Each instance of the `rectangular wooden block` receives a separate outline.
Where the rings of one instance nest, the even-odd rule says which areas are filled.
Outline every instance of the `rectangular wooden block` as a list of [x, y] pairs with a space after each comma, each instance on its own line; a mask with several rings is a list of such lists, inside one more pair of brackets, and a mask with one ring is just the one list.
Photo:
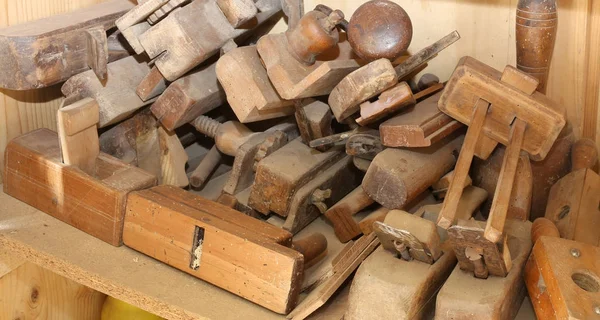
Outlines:
[[202, 66], [170, 84], [167, 88], [151, 107], [152, 112], [165, 128], [172, 131], [181, 126], [192, 121], [201, 115], [218, 107], [226, 102], [226, 97], [225, 92], [217, 80], [216, 69], [216, 62], [206, 66]]
[[[254, 219], [228, 207], [194, 196], [188, 197], [183, 190], [169, 189], [159, 187], [132, 193], [128, 199], [125, 222], [124, 241], [126, 245], [136, 250], [278, 313], [286, 314], [295, 306], [301, 284], [304, 265], [303, 257], [300, 253], [277, 243], [272, 239], [280, 236], [265, 237], [264, 232], [256, 233], [257, 228], [240, 225], [237, 219]], [[265, 224], [264, 229], [277, 228]]]
[[123, 219], [125, 214], [126, 196], [131, 191], [148, 188], [156, 185], [156, 177], [138, 168], [126, 164], [102, 152], [96, 160], [96, 174], [94, 178], [76, 167], [66, 165], [61, 162], [61, 154], [57, 134], [47, 129], [39, 129], [14, 139], [8, 144], [5, 155], [5, 169], [4, 192], [48, 214], [112, 245], [119, 246], [122, 242]]
[[[535, 244], [525, 269], [525, 281], [537, 318], [550, 320], [567, 319], [575, 320], [592, 319], [599, 319], [600, 317], [596, 311], [600, 302], [598, 291], [600, 287], [600, 249], [596, 246], [559, 238], [549, 237], [541, 237]], [[578, 257], [573, 255], [573, 250], [580, 253]]]
[[474, 108], [480, 98], [491, 104], [483, 128], [484, 133], [489, 137], [503, 144], [508, 146], [511, 125], [516, 117], [528, 124], [524, 137], [522, 149], [528, 152], [534, 162], [544, 159], [565, 124], [564, 109], [544, 95], [538, 92], [531, 94], [526, 93], [503, 81], [501, 72], [470, 57], [465, 57], [460, 60], [439, 101], [440, 110], [466, 125], [470, 123]]
[[[18, 90], [25, 90], [46, 87], [68, 79], [72, 76], [90, 69], [88, 62], [93, 55], [88, 40], [86, 30], [97, 28], [105, 31], [115, 26], [115, 20], [134, 7], [133, 2], [126, 0], [112, 0], [71, 12], [0, 29], [0, 87]], [[112, 61], [125, 56], [101, 57], [97, 56], [94, 58], [107, 58]]]
[[508, 246], [512, 255], [512, 269], [506, 277], [499, 277], [491, 276], [486, 279], [475, 278], [472, 272], [463, 271], [457, 265], [438, 294], [435, 318], [443, 320], [507, 320], [514, 319], [521, 305], [526, 294], [525, 284], [523, 278], [525, 264], [532, 248], [530, 232], [532, 223], [513, 220], [508, 220], [505, 230], [508, 236]]
[[232, 109], [241, 123], [246, 123], [280, 117], [293, 114], [294, 110], [292, 101], [283, 100], [278, 94], [270, 80], [259, 56], [255, 46], [238, 47], [230, 51], [219, 59], [216, 70], [218, 79], [227, 94], [227, 99]]
[[305, 184], [311, 180], [321, 168], [325, 167], [341, 158], [343, 154], [336, 150], [331, 150], [324, 152], [319, 152], [302, 143], [301, 139], [296, 139], [267, 157], [260, 162], [256, 171], [255, 182], [252, 187], [249, 201], [249, 205], [256, 210], [264, 214], [267, 214], [272, 211], [282, 216], [287, 216], [291, 199], [294, 193]]

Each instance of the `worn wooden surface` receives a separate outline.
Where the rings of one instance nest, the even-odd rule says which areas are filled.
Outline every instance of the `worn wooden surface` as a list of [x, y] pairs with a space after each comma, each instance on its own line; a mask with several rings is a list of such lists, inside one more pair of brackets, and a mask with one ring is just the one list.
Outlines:
[[419, 103], [413, 108], [394, 117], [382, 123], [379, 128], [383, 145], [390, 147], [426, 147], [436, 142], [462, 127], [462, 124], [440, 111], [437, 106], [441, 93], [439, 93]]
[[[105, 31], [115, 26], [116, 19], [133, 7], [132, 2], [125, 0], [114, 0], [106, 3], [72, 12], [24, 24], [11, 26], [0, 30], [0, 82], [0, 87], [9, 89], [22, 90], [41, 88], [62, 82], [71, 76], [89, 69], [94, 66], [104, 69], [101, 65], [90, 63], [92, 59], [97, 62], [104, 61], [104, 67], [109, 58]], [[101, 42], [99, 51], [94, 50], [93, 44], [88, 42], [88, 31], [93, 29], [100, 36], [96, 39]], [[121, 58], [126, 55], [120, 54]]]
[[452, 169], [456, 162], [453, 152], [459, 149], [463, 139], [462, 136], [453, 136], [428, 148], [410, 149], [401, 149], [389, 148], [378, 154], [371, 164], [363, 180], [362, 186], [367, 194], [373, 199], [382, 205], [390, 209], [399, 209], [412, 200]]
[[61, 89], [63, 94], [67, 97], [69, 103], [86, 98], [93, 98], [97, 101], [99, 106], [100, 118], [98, 126], [101, 128], [118, 122], [125, 119], [138, 109], [153, 101], [144, 101], [136, 94], [136, 89], [139, 84], [146, 75], [151, 70], [146, 61], [132, 56], [108, 64], [108, 78], [105, 82], [101, 82], [96, 76], [92, 70], [90, 70], [74, 76], [64, 83]]
[[507, 225], [507, 231], [509, 235], [508, 246], [513, 254], [512, 261], [513, 268], [506, 278], [491, 276], [487, 279], [476, 279], [471, 272], [462, 271], [458, 265], [456, 267], [438, 294], [436, 305], [436, 319], [447, 319], [462, 320], [475, 319], [479, 320], [490, 319], [496, 320], [505, 319], [514, 319], [526, 294], [525, 284], [523, 279], [524, 267], [532, 247], [530, 232], [531, 222], [511, 221]]
[[376, 250], [361, 264], [353, 280], [350, 292], [348, 309], [344, 318], [349, 320], [378, 319], [425, 319], [433, 314], [437, 293], [451, 272], [456, 263], [456, 259], [449, 245], [444, 245], [443, 254], [439, 260], [431, 265], [416, 260], [410, 261], [405, 261], [397, 258], [395, 254], [385, 250], [381, 247]]
[[6, 193], [88, 233], [115, 246], [121, 245], [123, 221], [126, 197], [130, 191], [143, 189], [156, 185], [156, 178], [148, 173], [135, 167], [126, 164], [115, 158], [101, 153], [95, 162], [96, 173], [93, 177], [75, 167], [64, 165], [61, 160], [59, 144], [57, 134], [46, 129], [40, 129], [12, 141], [7, 150], [7, 157], [4, 189]]
[[[527, 151], [532, 159], [536, 161], [543, 160], [552, 146], [565, 124], [564, 109], [547, 97], [537, 92], [530, 94], [514, 87], [511, 82], [501, 81], [502, 73], [470, 57], [464, 57], [459, 63], [453, 77], [447, 84], [439, 102], [440, 110], [453, 117], [457, 120], [468, 125], [471, 121], [473, 110], [478, 99], [482, 99], [489, 103], [494, 105], [494, 110], [484, 124], [483, 131], [489, 137], [503, 144], [508, 145], [511, 123], [515, 117], [528, 124], [523, 143], [523, 150]], [[462, 79], [468, 81], [460, 83]]]
[[343, 156], [338, 150], [329, 150], [323, 153], [316, 151], [302, 143], [301, 139], [297, 139], [292, 141], [282, 148], [260, 162], [257, 168], [255, 182], [252, 188], [249, 201], [249, 205], [261, 213], [266, 214], [272, 211], [282, 216], [287, 216], [290, 203], [291, 197], [299, 188], [315, 177], [320, 170], [341, 158]]
[[151, 107], [152, 112], [165, 128], [172, 131], [181, 126], [196, 119], [197, 117], [222, 105], [226, 100], [225, 92], [217, 80], [215, 63], [206, 66], [202, 66], [170, 84], [167, 88]]
[[333, 224], [333, 228], [338, 239], [344, 243], [360, 235], [362, 232], [358, 223], [354, 221], [352, 216], [376, 202], [363, 190], [362, 186], [359, 186], [335, 204], [324, 213], [328, 220]]
[[217, 76], [227, 95], [227, 100], [235, 113], [239, 121], [243, 123], [263, 120], [280, 117], [292, 114], [294, 110], [292, 101], [283, 100], [277, 92], [270, 80], [258, 54], [255, 45], [233, 49], [220, 58], [216, 65]]
[[[278, 228], [265, 223], [258, 234], [246, 223], [240, 224], [242, 218], [248, 220], [252, 218], [214, 202], [196, 196], [182, 204], [181, 198], [188, 197], [188, 193], [182, 189], [160, 187], [131, 194], [128, 200], [124, 231], [124, 244], [181, 270], [245, 298], [273, 311], [284, 314], [288, 312], [295, 306], [303, 272], [303, 257], [300, 253], [276, 243], [272, 239], [280, 234], [290, 234]], [[278, 233], [267, 236], [262, 236], [266, 232]]]
[[63, 163], [75, 166], [79, 168], [90, 175], [94, 175], [96, 170], [95, 163], [100, 151], [97, 126], [99, 115], [98, 105], [96, 101], [90, 98], [85, 99], [59, 109], [57, 116], [58, 133]]
[[[597, 304], [597, 294], [599, 283], [597, 279], [600, 270], [597, 264], [600, 252], [597, 246], [549, 236], [540, 238], [536, 243], [525, 269], [525, 281], [536, 315], [540, 319], [596, 319], [600, 317], [595, 311]], [[573, 256], [574, 249], [578, 252], [580, 256]]]
[[573, 145], [572, 154], [573, 171], [559, 180], [550, 190], [545, 216], [557, 225], [562, 238], [573, 240], [594, 245], [600, 244], [600, 237], [593, 227], [599, 223], [600, 215], [600, 207], [598, 203], [598, 196], [600, 188], [600, 176], [592, 168], [597, 163], [597, 151], [591, 140], [583, 139]]

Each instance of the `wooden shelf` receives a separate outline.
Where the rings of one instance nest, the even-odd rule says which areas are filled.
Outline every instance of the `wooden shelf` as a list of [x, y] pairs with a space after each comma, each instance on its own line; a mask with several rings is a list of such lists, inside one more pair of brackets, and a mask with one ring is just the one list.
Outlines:
[[283, 319], [284, 317], [254, 304], [148, 257], [124, 246], [114, 247], [88, 235], [1, 192], [0, 197], [0, 246], [38, 265], [81, 284], [129, 303], [168, 319], [231, 319], [243, 317], [250, 319]]

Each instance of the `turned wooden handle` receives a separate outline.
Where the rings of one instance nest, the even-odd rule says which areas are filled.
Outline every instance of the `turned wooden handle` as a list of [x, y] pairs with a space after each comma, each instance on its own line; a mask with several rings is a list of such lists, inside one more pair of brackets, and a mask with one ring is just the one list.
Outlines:
[[310, 235], [298, 240], [294, 240], [292, 244], [292, 248], [297, 251], [304, 255], [304, 264], [305, 270], [320, 261], [327, 253], [327, 247], [328, 245], [327, 240], [323, 234], [319, 233], [314, 233]]
[[554, 223], [550, 220], [542, 217], [543, 218], [537, 218], [533, 223], [531, 231], [532, 242], [535, 244], [540, 237], [544, 236], [555, 237], [560, 238], [560, 234], [557, 228]]
[[550, 64], [554, 48], [557, 31], [557, 24], [558, 20], [557, 9], [557, 5], [555, 0], [519, 0], [517, 7], [516, 24], [517, 60], [517, 67], [521, 70], [539, 79], [540, 83], [537, 90], [545, 94]]
[[595, 142], [592, 139], [582, 138], [575, 143], [572, 147], [571, 154], [572, 167], [572, 171], [591, 168], [596, 164], [598, 157], [598, 153]]

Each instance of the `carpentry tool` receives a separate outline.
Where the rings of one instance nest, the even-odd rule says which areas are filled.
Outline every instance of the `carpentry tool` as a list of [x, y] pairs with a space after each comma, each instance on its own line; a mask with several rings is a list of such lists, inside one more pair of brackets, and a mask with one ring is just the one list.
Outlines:
[[537, 90], [542, 93], [546, 93], [547, 81], [556, 39], [558, 22], [557, 5], [557, 0], [519, 0], [517, 5], [516, 24], [516, 31], [517, 65], [518, 69], [531, 75], [539, 80], [539, 84]]
[[330, 149], [324, 152], [317, 151], [304, 144], [301, 139], [295, 139], [262, 160], [257, 165], [254, 183], [251, 188], [248, 205], [257, 211], [266, 215], [272, 212], [286, 218], [283, 228], [295, 234], [305, 226], [326, 211], [332, 205], [341, 199], [359, 184], [361, 175], [352, 164], [352, 158], [335, 149]]
[[156, 119], [146, 108], [132, 117], [114, 126], [100, 135], [100, 149], [104, 152], [113, 156], [127, 163], [148, 171], [157, 177], [159, 185], [165, 184], [184, 187], [189, 184], [185, 168], [188, 158], [181, 141], [176, 135], [161, 128]]
[[[305, 100], [297, 102], [295, 116], [302, 139], [307, 144], [311, 141], [328, 136], [333, 135], [333, 130], [331, 125], [333, 116], [329, 107], [327, 104], [317, 100], [311, 99], [305, 99]], [[328, 146], [322, 146], [316, 150], [322, 151], [326, 150]]]
[[[455, 171], [451, 171], [443, 176], [440, 180], [431, 185], [432, 190], [432, 194], [438, 199], [442, 199], [446, 197], [446, 193], [452, 180], [454, 176]], [[472, 185], [472, 180], [468, 175], [462, 187], [465, 188]]]
[[[219, 152], [227, 155], [235, 157], [231, 173], [223, 191], [229, 194], [234, 195], [250, 186], [254, 179], [254, 175], [256, 164], [265, 157], [276, 150], [280, 148], [288, 142], [288, 138], [286, 134], [275, 129], [264, 132], [253, 132], [244, 125], [236, 121], [229, 121], [222, 124], [217, 121], [205, 116], [200, 116], [191, 123], [198, 131], [210, 137], [215, 139], [215, 144]], [[214, 168], [219, 162], [211, 161]], [[257, 160], [257, 153], [261, 153], [260, 158]]]
[[291, 244], [291, 233], [215, 202], [210, 201], [175, 187], [161, 186], [133, 193], [128, 197], [124, 228], [124, 244], [147, 255], [278, 313], [286, 314], [295, 306], [299, 291], [304, 268], [304, 259], [302, 254], [285, 246]]
[[216, 72], [218, 80], [225, 90], [228, 102], [240, 122], [245, 123], [258, 121], [290, 115], [294, 113], [293, 102], [281, 98], [270, 81], [265, 68], [262, 63], [255, 46], [238, 47], [230, 51], [221, 57], [216, 64]]
[[423, 319], [432, 312], [437, 292], [452, 271], [456, 263], [456, 258], [453, 253], [450, 245], [440, 238], [435, 222], [427, 220], [420, 216], [397, 210], [391, 210], [387, 215], [384, 222], [374, 222], [374, 230], [381, 243], [380, 247], [361, 264], [354, 278], [350, 291], [348, 309], [344, 317], [346, 319]]
[[[438, 293], [435, 310], [435, 318], [445, 320], [453, 319], [494, 320], [514, 319], [521, 306], [526, 293], [523, 277], [525, 264], [531, 249], [531, 221], [507, 220], [505, 231], [508, 250], [511, 254], [510, 261], [512, 267], [506, 277], [491, 276], [495, 266], [502, 266], [501, 259], [491, 261], [489, 251], [493, 250], [498, 251], [498, 245], [486, 241], [484, 234], [485, 222], [472, 220], [468, 221], [459, 220], [457, 224], [448, 230], [449, 240], [453, 247], [458, 260], [458, 264]], [[490, 276], [483, 280], [488, 272]]]
[[415, 149], [402, 149], [388, 148], [377, 155], [372, 162], [362, 182], [363, 189], [372, 199], [389, 209], [400, 209], [436, 182], [452, 169], [457, 161], [454, 154], [461, 146], [463, 139], [463, 135], [455, 135], [445, 139], [430, 147]]
[[146, 75], [151, 70], [146, 61], [139, 61], [133, 56], [125, 58], [108, 64], [106, 81], [100, 81], [91, 69], [70, 78], [65, 82], [61, 88], [62, 93], [66, 96], [67, 103], [71, 103], [86, 98], [92, 98], [96, 100], [99, 106], [100, 117], [98, 126], [102, 128], [118, 122], [125, 119], [141, 107], [153, 102], [152, 100], [144, 101], [136, 94], [136, 89], [139, 83]]
[[572, 319], [576, 320], [591, 319], [600, 319], [599, 304], [597, 293], [600, 289], [600, 269], [596, 263], [600, 257], [600, 249], [595, 245], [559, 238], [558, 230], [550, 220], [543, 218], [537, 218], [533, 225], [532, 232], [535, 242], [531, 255], [525, 268], [525, 281], [534, 310], [538, 319]]
[[363, 190], [362, 186], [359, 186], [352, 191], [324, 213], [327, 218], [332, 224], [337, 238], [344, 244], [362, 234], [359, 224], [355, 222], [352, 216], [358, 213], [376, 202]]
[[372, 0], [366, 2], [356, 9], [349, 22], [347, 31], [348, 35], [348, 39], [355, 53], [363, 59], [370, 62], [378, 59], [385, 58], [393, 61], [402, 55], [408, 48], [411, 42], [413, 33], [412, 23], [409, 16], [403, 8], [397, 4], [393, 2], [385, 0]]
[[381, 143], [381, 139], [379, 137], [379, 133], [377, 130], [373, 130], [365, 133], [358, 133], [351, 136], [347, 139], [346, 144], [346, 153], [349, 155], [360, 158], [369, 160], [373, 160], [377, 154], [381, 153], [385, 148]]
[[[257, 44], [258, 52], [263, 62], [270, 80], [281, 97], [286, 100], [291, 100], [325, 95], [329, 94], [338, 82], [348, 74], [360, 67], [359, 63], [353, 55], [352, 50], [347, 40], [339, 35], [334, 26], [343, 16], [338, 12], [334, 11], [328, 16], [318, 11], [312, 11], [304, 15], [294, 30], [290, 30], [283, 34], [269, 34], [262, 37]], [[331, 41], [325, 41], [328, 46], [333, 44], [330, 49], [319, 54], [326, 46], [325, 44], [315, 44], [322, 38], [329, 40], [340, 37], [336, 44]], [[297, 40], [293, 40], [293, 34], [302, 34]], [[316, 54], [314, 63], [308, 58]], [[312, 49], [313, 44], [317, 47]]]
[[[441, 204], [422, 206], [413, 214], [400, 210], [392, 210], [386, 213], [383, 218], [372, 223], [373, 230], [383, 245], [362, 263], [355, 276], [350, 290], [348, 310], [345, 315], [345, 319], [386, 319], [390, 318], [409, 319], [425, 319], [433, 313], [437, 292], [451, 273], [457, 261], [444, 229], [439, 228], [435, 225], [441, 208]], [[487, 191], [474, 187], [467, 187], [460, 200], [460, 209], [461, 219], [470, 219], [487, 197]]]
[[325, 304], [344, 283], [359, 266], [379, 245], [379, 241], [374, 234], [359, 238], [354, 242], [348, 243], [340, 253], [333, 259], [331, 271], [320, 282], [294, 310], [287, 315], [287, 319], [298, 320], [302, 320], [306, 318], [319, 308]]
[[557, 227], [562, 238], [576, 241], [596, 246], [600, 245], [600, 235], [597, 231], [597, 225], [600, 221], [600, 176], [592, 169], [597, 162], [598, 157], [595, 142], [589, 139], [581, 139], [573, 145], [571, 153], [572, 172], [560, 179], [550, 190], [545, 217], [552, 221]]
[[381, 141], [384, 146], [389, 147], [426, 147], [431, 145], [444, 138], [453, 132], [463, 127], [461, 123], [453, 119], [439, 110], [437, 105], [442, 92], [440, 92], [426, 99], [419, 103], [413, 108], [394, 117], [384, 122], [379, 126]]
[[156, 66], [153, 66], [148, 74], [143, 78], [139, 84], [136, 89], [136, 94], [144, 101], [154, 98], [162, 94], [167, 87], [167, 82], [160, 72]]
[[[529, 217], [530, 221], [545, 215], [550, 190], [555, 183], [571, 171], [571, 162], [569, 156], [564, 156], [569, 154], [572, 146], [576, 139], [571, 125], [568, 121], [544, 160], [540, 161], [528, 161], [531, 168], [532, 181], [531, 202]], [[484, 160], [476, 153], [478, 158], [474, 158], [470, 171], [471, 176], [475, 185], [485, 189], [491, 194], [495, 193], [496, 187], [506, 148], [500, 145], [489, 157], [488, 159]], [[524, 163], [522, 158], [517, 166], [518, 174], [525, 174], [525, 178], [529, 175], [527, 168], [521, 167]], [[493, 200], [491, 198], [483, 205], [482, 212], [488, 213]], [[516, 179], [514, 188], [521, 183], [524, 187], [528, 184], [527, 179]], [[517, 191], [513, 191], [511, 195], [511, 204], [518, 196]], [[513, 211], [511, 207], [509, 214]]]
[[98, 105], [93, 99], [85, 99], [60, 109], [57, 114], [59, 135], [47, 129], [40, 129], [13, 139], [7, 146], [6, 153], [4, 192], [54, 217], [114, 246], [119, 246], [122, 242], [122, 222], [125, 212], [126, 195], [131, 191], [144, 189], [156, 185], [156, 177], [140, 169], [130, 165], [99, 151], [98, 133], [96, 125], [99, 118]]
[[[480, 246], [497, 248], [494, 250], [484, 250], [484, 260], [491, 274], [505, 277], [510, 269], [511, 255], [507, 247], [507, 240], [504, 230], [513, 185], [521, 150], [526, 151], [532, 160], [543, 160], [565, 124], [565, 120], [558, 106], [542, 94], [534, 91], [538, 83], [536, 79], [508, 65], [502, 73], [470, 57], [463, 57], [459, 63], [453, 75], [447, 84], [439, 103], [440, 110], [469, 126], [456, 166], [454, 177], [449, 187], [438, 223], [440, 227], [447, 229], [454, 224], [457, 204], [474, 154], [474, 148], [482, 132], [490, 138], [507, 146], [503, 164], [495, 195], [485, 231], [485, 237], [478, 240], [477, 250]], [[463, 268], [466, 268], [458, 251], [457, 256]], [[468, 236], [473, 242], [476, 232]], [[492, 266], [487, 264], [492, 261], [498, 265]]]
[[357, 70], [349, 74], [339, 82], [331, 92], [328, 102], [337, 120], [341, 122], [359, 110], [360, 104], [372, 98], [397, 85], [399, 80], [401, 80], [414, 71], [420, 66], [435, 57], [438, 53], [460, 39], [458, 32], [454, 31], [430, 46], [423, 49], [410, 57], [398, 66], [394, 68], [390, 60], [384, 58], [373, 61]]
[[107, 35], [107, 30], [113, 28], [117, 19], [133, 7], [132, 2], [125, 0], [112, 0], [72, 12], [37, 20], [0, 29], [0, 83], [0, 87], [15, 90], [26, 90], [46, 87], [66, 80], [73, 75], [92, 69], [96, 77], [103, 81], [107, 78], [107, 63], [126, 57], [129, 54], [116, 35]]
[[375, 102], [366, 101], [360, 104], [360, 117], [355, 120], [360, 126], [365, 126], [381, 119], [398, 111], [415, 105], [420, 100], [443, 89], [444, 85], [442, 84], [437, 84], [415, 94], [414, 95], [407, 82], [402, 82], [397, 85], [381, 93]]
[[226, 102], [226, 96], [225, 92], [218, 82], [216, 74], [216, 64], [214, 63], [201, 67], [173, 82], [167, 88], [151, 107], [152, 112], [165, 128], [172, 131], [181, 126], [192, 121], [201, 115], [216, 108]]

